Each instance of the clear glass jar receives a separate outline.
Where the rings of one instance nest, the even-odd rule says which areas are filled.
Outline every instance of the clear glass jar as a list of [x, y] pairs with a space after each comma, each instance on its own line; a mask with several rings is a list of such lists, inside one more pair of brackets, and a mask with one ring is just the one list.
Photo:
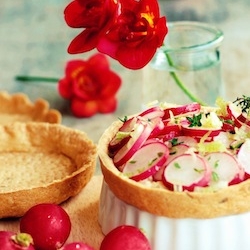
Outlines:
[[168, 23], [169, 30], [162, 47], [158, 49], [154, 57], [148, 65], [143, 70], [143, 104], [145, 105], [153, 101], [166, 102], [170, 103], [183, 104], [197, 101], [205, 105], [214, 105], [215, 101], [218, 96], [224, 96], [224, 90], [221, 72], [220, 46], [223, 39], [223, 32], [215, 27], [205, 23], [195, 22], [178, 21]]

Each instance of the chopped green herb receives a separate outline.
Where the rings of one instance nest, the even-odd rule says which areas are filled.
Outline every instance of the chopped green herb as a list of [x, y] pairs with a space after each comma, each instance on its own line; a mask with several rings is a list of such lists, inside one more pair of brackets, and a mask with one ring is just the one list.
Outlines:
[[128, 132], [118, 131], [116, 135], [116, 139], [119, 140], [120, 140], [130, 135], [130, 132]]
[[198, 127], [202, 126], [201, 122], [202, 114], [197, 114], [199, 115], [193, 115], [193, 117], [186, 117], [187, 119], [190, 123], [189, 127], [195, 127], [199, 126]]
[[152, 159], [148, 164], [148, 166], [150, 166], [158, 159], [156, 158]]
[[178, 138], [174, 138], [171, 140], [170, 141], [172, 145], [172, 146], [176, 146], [184, 142], [180, 142], [179, 143]]
[[204, 172], [204, 169], [200, 169], [194, 168], [194, 171], [198, 173], [200, 173]]
[[229, 124], [234, 125], [234, 124], [233, 120], [229, 119], [225, 119], [227, 120], [223, 120], [223, 122]]
[[219, 176], [216, 172], [212, 171], [212, 179], [214, 182], [218, 182], [219, 180]]
[[244, 112], [248, 114], [250, 113], [250, 97], [248, 97], [244, 95], [243, 96], [239, 98], [239, 97], [232, 103], [236, 103], [236, 105], [241, 107], [243, 113]]
[[180, 164], [176, 162], [175, 164], [174, 162], [174, 167], [178, 169], [182, 169], [181, 168]]
[[120, 121], [125, 122], [129, 119], [128, 118], [127, 116], [124, 116], [124, 118], [118, 118]]
[[219, 164], [219, 160], [217, 160], [214, 164], [214, 168], [218, 168]]
[[129, 161], [130, 164], [135, 164], [137, 162], [134, 160]]

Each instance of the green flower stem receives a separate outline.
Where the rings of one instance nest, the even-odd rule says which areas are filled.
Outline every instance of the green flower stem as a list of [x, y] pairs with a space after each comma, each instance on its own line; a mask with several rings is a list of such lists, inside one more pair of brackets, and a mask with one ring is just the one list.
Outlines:
[[[184, 84], [178, 76], [174, 71], [171, 71], [169, 72], [172, 77], [176, 83], [184, 93], [185, 94], [189, 97], [189, 99], [193, 101], [193, 102], [197, 102], [204, 106], [208, 105], [206, 104], [196, 96], [192, 93], [190, 91]], [[168, 53], [165, 52], [165, 54], [167, 58], [168, 62], [170, 66], [174, 66], [173, 62], [171, 58]]]
[[50, 77], [46, 77], [30, 76], [23, 76], [19, 75], [21, 76], [17, 76], [16, 75], [15, 80], [19, 81], [28, 82], [34, 81], [47, 82], [57, 82], [60, 80], [57, 78]]

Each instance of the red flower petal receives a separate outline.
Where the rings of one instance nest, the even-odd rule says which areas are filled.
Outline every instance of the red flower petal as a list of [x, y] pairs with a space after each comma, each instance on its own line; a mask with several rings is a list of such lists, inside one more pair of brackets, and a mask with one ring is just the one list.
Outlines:
[[99, 101], [99, 106], [98, 104], [99, 108], [99, 112], [102, 113], [111, 113], [115, 111], [117, 107], [117, 101], [115, 97], [113, 96], [108, 99], [100, 100]]
[[120, 62], [124, 66], [131, 69], [139, 69], [143, 67], [151, 60], [155, 53], [157, 48], [161, 46], [167, 33], [166, 21], [166, 17], [159, 18], [159, 8], [157, 0], [133, 1], [135, 0], [121, 0], [120, 2], [121, 10], [117, 19], [117, 20], [106, 35], [101, 37], [97, 45], [97, 49], [101, 52], [107, 54]]
[[103, 82], [102, 89], [100, 93], [100, 97], [102, 98], [106, 98], [115, 95], [119, 89], [121, 85], [121, 79], [118, 75], [111, 71], [107, 71], [109, 72], [103, 72], [102, 76], [104, 77], [101, 80], [100, 78], [100, 83], [101, 81]]
[[85, 101], [87, 102], [80, 100], [82, 99], [74, 98], [71, 102], [71, 110], [74, 115], [75, 116], [80, 118], [83, 117], [90, 117], [94, 115], [98, 112], [98, 104], [95, 100], [89, 101]]
[[70, 82], [66, 77], [64, 78], [59, 80], [58, 85], [58, 91], [61, 96], [66, 99], [70, 99], [72, 95], [71, 87]]
[[98, 39], [104, 34], [106, 33], [109, 27], [113, 22], [115, 15], [117, 4], [116, 0], [85, 0], [83, 1], [79, 0], [75, 0], [66, 7], [64, 12], [65, 16], [65, 20], [67, 24], [71, 27], [76, 28], [86, 28], [79, 35], [72, 40], [68, 48], [68, 52], [72, 54], [81, 53], [94, 49], [96, 47]]
[[91, 50], [95, 48], [97, 45], [99, 38], [99, 30], [95, 29], [86, 29], [74, 38], [69, 45], [68, 49], [68, 53], [73, 54], [83, 53]]
[[109, 70], [110, 66], [106, 56], [102, 54], [98, 53], [97, 53], [92, 56], [91, 56], [87, 62], [91, 67], [98, 67], [99, 70]]

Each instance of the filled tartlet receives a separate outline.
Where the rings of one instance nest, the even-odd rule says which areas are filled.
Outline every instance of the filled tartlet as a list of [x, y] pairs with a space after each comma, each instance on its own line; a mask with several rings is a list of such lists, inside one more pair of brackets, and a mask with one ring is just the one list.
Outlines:
[[[104, 179], [100, 202], [99, 221], [105, 234], [115, 227], [121, 224], [130, 224], [141, 227], [152, 243], [152, 249], [157, 250], [169, 249], [173, 250], [218, 249], [248, 249], [250, 245], [246, 232], [250, 230], [248, 220], [250, 216], [250, 183], [249, 179], [250, 169], [249, 159], [250, 151], [250, 120], [248, 116], [248, 107], [249, 99], [243, 96], [234, 102], [227, 102], [218, 98], [216, 107], [203, 107], [196, 103], [184, 105], [161, 104], [157, 106], [153, 106], [139, 114], [125, 118], [112, 124], [104, 133], [99, 142], [98, 150]], [[241, 235], [237, 232], [242, 228]], [[203, 245], [206, 238], [206, 246]]]

